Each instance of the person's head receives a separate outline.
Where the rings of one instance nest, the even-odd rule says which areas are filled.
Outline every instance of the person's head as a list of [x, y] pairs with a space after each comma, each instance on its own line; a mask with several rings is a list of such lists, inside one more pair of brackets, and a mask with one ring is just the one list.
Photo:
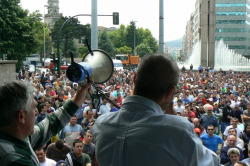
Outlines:
[[33, 93], [37, 89], [33, 86], [20, 81], [12, 81], [14, 82], [7, 83], [4, 85], [0, 87], [0, 106], [1, 104], [0, 110], [1, 114], [0, 119], [0, 128], [14, 125], [15, 126], [19, 126], [19, 129], [22, 130], [22, 136], [19, 138], [23, 139], [27, 137], [29, 135], [33, 133], [34, 126], [35, 122], [35, 113], [37, 110], [36, 105], [37, 107], [37, 103], [34, 98]]
[[50, 108], [52, 106], [52, 102], [53, 101], [49, 100], [45, 102], [48, 108]]
[[41, 148], [35, 151], [35, 152], [38, 159], [40, 163], [46, 162], [45, 161], [45, 152], [43, 148]]
[[228, 157], [229, 156], [231, 164], [233, 165], [240, 160], [240, 151], [236, 148], [230, 148], [227, 153]]
[[102, 103], [105, 104], [109, 101], [104, 97], [102, 97]]
[[227, 106], [230, 106], [231, 105], [231, 101], [229, 100], [227, 100], [226, 103]]
[[247, 110], [250, 111], [250, 102], [248, 103], [247, 104]]
[[168, 106], [174, 93], [176, 85], [177, 85], [179, 78], [179, 69], [175, 61], [168, 56], [164, 54], [160, 53], [154, 53], [143, 57], [142, 61], [141, 61], [134, 78], [135, 84], [134, 91], [134, 95], [139, 95], [150, 99], [156, 102], [161, 106], [164, 111]]
[[201, 129], [199, 128], [194, 128], [194, 131], [198, 137], [200, 137], [201, 131]]
[[83, 142], [79, 139], [75, 139], [73, 143], [73, 147], [74, 153], [78, 156], [82, 154], [83, 146]]
[[185, 109], [186, 110], [183, 110], [182, 116], [187, 117], [188, 117], [189, 113], [189, 111]]
[[198, 118], [194, 118], [193, 121], [194, 126], [195, 128], [199, 128], [200, 126], [200, 122]]
[[230, 128], [228, 131], [228, 135], [234, 135], [236, 138], [237, 132], [235, 128]]
[[90, 130], [86, 131], [84, 136], [85, 142], [86, 144], [90, 144], [92, 141], [92, 135], [90, 131], [88, 131]]
[[209, 125], [207, 128], [207, 132], [209, 136], [213, 136], [214, 134], [214, 126], [213, 125]]
[[236, 166], [248, 166], [245, 162], [239, 161], [238, 161], [233, 165]]
[[40, 109], [42, 113], [45, 113], [47, 110], [47, 105], [44, 103], [43, 102], [40, 106]]
[[233, 117], [231, 121], [231, 123], [234, 127], [235, 129], [237, 126], [238, 122], [238, 118], [234, 117]]
[[86, 112], [87, 116], [88, 119], [92, 118], [94, 113], [93, 112], [92, 110], [89, 110]]
[[77, 115], [75, 115], [71, 118], [70, 123], [70, 125], [73, 126], [77, 123], [77, 117], [78, 119]]
[[208, 116], [211, 116], [213, 111], [213, 107], [210, 105], [206, 107], [206, 111]]
[[56, 140], [55, 146], [58, 150], [62, 150], [64, 146], [63, 140], [58, 140], [57, 142]]
[[213, 105], [214, 109], [217, 110], [219, 106], [219, 105], [220, 104], [215, 102]]
[[244, 132], [248, 135], [250, 135], [250, 125], [246, 123], [244, 130]]
[[236, 141], [236, 137], [233, 135], [229, 135], [227, 140], [229, 144], [229, 147], [235, 147]]

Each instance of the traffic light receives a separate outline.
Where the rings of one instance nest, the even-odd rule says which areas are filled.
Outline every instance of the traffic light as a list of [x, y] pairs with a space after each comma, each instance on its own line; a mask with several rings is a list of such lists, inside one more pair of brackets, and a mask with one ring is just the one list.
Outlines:
[[58, 60], [54, 60], [54, 64], [55, 70], [58, 70]]
[[113, 12], [113, 25], [119, 25], [119, 12]]

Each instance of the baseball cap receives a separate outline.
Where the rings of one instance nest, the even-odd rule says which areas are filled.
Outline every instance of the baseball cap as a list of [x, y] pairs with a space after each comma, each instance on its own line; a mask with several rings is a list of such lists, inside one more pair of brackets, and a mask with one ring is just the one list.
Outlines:
[[201, 130], [198, 128], [194, 128], [194, 131], [197, 133], [201, 133]]
[[209, 110], [213, 110], [213, 107], [212, 106], [208, 106], [207, 109]]
[[234, 107], [239, 107], [239, 104], [235, 104]]

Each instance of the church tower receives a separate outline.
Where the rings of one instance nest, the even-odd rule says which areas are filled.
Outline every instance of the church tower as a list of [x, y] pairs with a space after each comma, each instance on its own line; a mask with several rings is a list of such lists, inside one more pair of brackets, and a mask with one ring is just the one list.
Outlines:
[[59, 12], [59, 0], [48, 0], [48, 4], [47, 6], [48, 12], [45, 16], [45, 24], [46, 22], [49, 26], [49, 29], [52, 29], [56, 21], [60, 19], [59, 18], [63, 15], [60, 13]]

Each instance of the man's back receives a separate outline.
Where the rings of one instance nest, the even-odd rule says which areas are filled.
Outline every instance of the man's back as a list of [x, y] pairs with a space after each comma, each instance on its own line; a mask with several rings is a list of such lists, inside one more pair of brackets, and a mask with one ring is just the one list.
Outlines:
[[150, 165], [165, 166], [166, 164], [173, 166], [177, 165], [184, 166], [199, 165], [203, 166], [210, 165], [208, 166], [219, 165], [219, 160], [215, 154], [206, 148], [204, 148], [199, 138], [195, 134], [193, 130], [193, 125], [183, 118], [171, 115], [164, 115], [158, 104], [146, 98], [138, 96], [128, 96], [124, 102], [120, 111], [115, 113], [106, 114], [98, 118], [98, 119], [92, 129], [93, 135], [96, 142], [97, 154], [97, 159], [101, 166], [115, 165], [128, 166], [143, 165], [145, 166]]

